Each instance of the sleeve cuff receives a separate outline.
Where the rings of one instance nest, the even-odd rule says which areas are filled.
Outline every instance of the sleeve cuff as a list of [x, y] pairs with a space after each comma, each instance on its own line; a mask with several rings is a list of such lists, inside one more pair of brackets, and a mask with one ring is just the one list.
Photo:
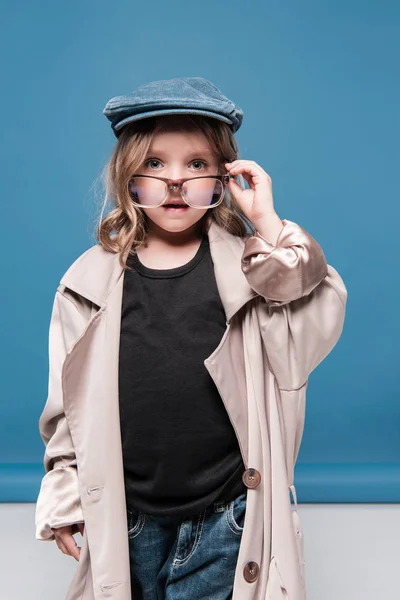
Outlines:
[[246, 239], [241, 261], [242, 269], [250, 285], [256, 292], [275, 305], [284, 304], [307, 295], [324, 279], [328, 272], [328, 266], [322, 249], [318, 242], [299, 225], [286, 219], [281, 220], [284, 225], [274, 246], [258, 232]]
[[79, 492], [77, 471], [75, 467], [60, 467], [50, 471], [43, 477], [36, 507], [35, 521], [36, 527], [36, 539], [45, 540], [54, 540], [54, 534], [51, 529], [84, 521]]

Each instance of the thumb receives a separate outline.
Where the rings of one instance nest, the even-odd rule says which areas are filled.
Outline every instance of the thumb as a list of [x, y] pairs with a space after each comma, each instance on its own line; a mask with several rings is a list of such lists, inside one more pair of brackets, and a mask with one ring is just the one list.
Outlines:
[[232, 179], [230, 179], [229, 184], [230, 189], [233, 194], [235, 198], [240, 197], [243, 190], [236, 180]]

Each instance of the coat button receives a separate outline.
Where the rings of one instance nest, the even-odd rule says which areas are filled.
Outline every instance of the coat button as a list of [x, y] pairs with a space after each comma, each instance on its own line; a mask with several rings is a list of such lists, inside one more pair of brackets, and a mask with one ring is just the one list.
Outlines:
[[242, 479], [243, 483], [249, 488], [255, 488], [259, 485], [261, 480], [261, 476], [260, 472], [253, 468], [250, 468], [243, 472]]
[[259, 572], [259, 567], [257, 563], [253, 561], [249, 561], [245, 566], [243, 571], [244, 577], [247, 582], [253, 582], [258, 578]]

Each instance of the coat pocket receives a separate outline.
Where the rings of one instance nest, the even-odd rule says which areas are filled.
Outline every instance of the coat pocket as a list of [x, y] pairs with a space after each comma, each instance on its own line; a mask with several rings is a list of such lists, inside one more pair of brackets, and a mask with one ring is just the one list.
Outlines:
[[273, 556], [270, 562], [268, 578], [266, 594], [266, 600], [290, 600], [288, 594], [281, 577], [276, 560], [275, 556]]

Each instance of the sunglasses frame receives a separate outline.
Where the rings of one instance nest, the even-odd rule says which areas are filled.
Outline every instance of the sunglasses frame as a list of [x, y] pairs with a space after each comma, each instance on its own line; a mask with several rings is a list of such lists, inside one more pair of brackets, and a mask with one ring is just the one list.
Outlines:
[[[167, 186], [166, 194], [163, 200], [159, 205], [144, 207], [140, 204], [132, 200], [132, 203], [139, 208], [157, 208], [163, 205], [166, 201], [168, 197], [170, 189], [178, 188], [181, 196], [183, 200], [188, 206], [202, 210], [205, 208], [213, 208], [221, 204], [225, 195], [226, 186], [232, 177], [230, 174], [211, 176], [213, 175], [202, 176], [172, 180], [172, 179], [148, 175], [136, 174], [132, 175], [128, 183], [128, 191], [132, 197], [132, 193], [129, 188], [129, 185], [134, 177], [144, 177], [163, 181]], [[183, 187], [182, 187], [185, 182], [197, 179], [206, 179], [204, 178], [210, 179], [211, 178], [219, 180], [222, 184], [223, 190], [221, 197], [216, 203], [207, 207], [199, 207], [191, 205], [184, 196]]]

